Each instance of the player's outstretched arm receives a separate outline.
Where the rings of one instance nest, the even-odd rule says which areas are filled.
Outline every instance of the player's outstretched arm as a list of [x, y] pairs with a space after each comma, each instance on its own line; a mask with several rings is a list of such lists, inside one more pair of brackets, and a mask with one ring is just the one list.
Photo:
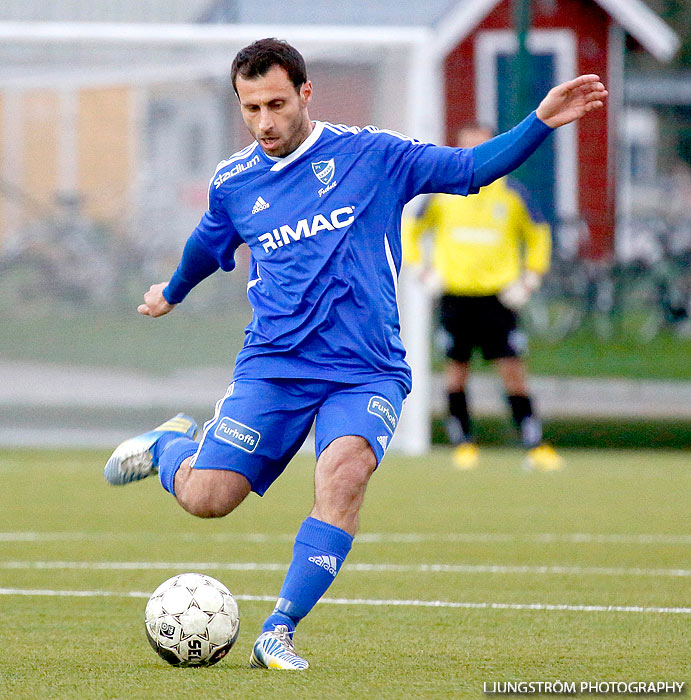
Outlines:
[[137, 311], [143, 315], [153, 317], [160, 317], [172, 311], [175, 305], [168, 302], [163, 295], [163, 291], [166, 287], [168, 283], [160, 283], [151, 286], [144, 296], [144, 303], [138, 306]]
[[537, 148], [553, 129], [579, 119], [589, 112], [603, 107], [608, 93], [597, 75], [587, 74], [552, 88], [534, 112], [512, 129], [497, 136], [473, 148], [474, 162], [470, 193], [477, 192], [480, 188], [507, 174], [522, 164]]
[[586, 74], [556, 86], [549, 91], [536, 110], [537, 117], [551, 128], [556, 128], [577, 120], [592, 111], [603, 107], [608, 93], [598, 75], [592, 74]]
[[138, 312], [143, 315], [154, 317], [162, 316], [170, 312], [178, 303], [182, 302], [190, 291], [200, 282], [220, 268], [219, 264], [206, 248], [196, 237], [194, 232], [187, 241], [179, 264], [169, 282], [152, 285], [149, 290], [144, 296], [144, 303], [138, 306]]

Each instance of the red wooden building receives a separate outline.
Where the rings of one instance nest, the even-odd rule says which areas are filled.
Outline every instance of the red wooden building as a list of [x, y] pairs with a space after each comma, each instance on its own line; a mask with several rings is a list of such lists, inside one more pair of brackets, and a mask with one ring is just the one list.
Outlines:
[[[678, 48], [678, 36], [641, 0], [531, 0], [529, 4], [530, 27], [525, 36], [526, 56], [528, 101], [533, 109], [550, 87], [583, 73], [595, 73], [601, 76], [610, 92], [608, 108], [593, 115], [579, 123], [562, 128], [534, 155], [518, 174], [535, 193], [538, 203], [552, 222], [583, 220], [590, 230], [589, 257], [607, 256], [612, 251], [616, 212], [616, 167], [615, 148], [618, 120], [622, 110], [624, 42], [627, 33], [661, 61], [669, 60]], [[514, 57], [519, 45], [515, 24], [516, 0], [470, 0], [459, 4], [441, 28], [441, 53], [445, 55], [446, 137], [450, 144], [459, 126], [468, 121], [479, 121], [502, 130], [514, 124], [516, 80]]]

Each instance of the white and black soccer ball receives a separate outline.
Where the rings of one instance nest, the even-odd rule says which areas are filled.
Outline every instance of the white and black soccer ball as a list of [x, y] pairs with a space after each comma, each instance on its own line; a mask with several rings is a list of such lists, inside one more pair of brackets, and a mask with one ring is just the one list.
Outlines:
[[154, 592], [147, 603], [145, 614], [145, 627], [148, 640], [152, 647], [165, 661], [175, 666], [210, 666], [224, 658], [237, 639], [239, 631], [239, 613], [237, 603], [228, 589], [217, 580], [207, 575], [196, 573], [183, 573], [164, 581]]

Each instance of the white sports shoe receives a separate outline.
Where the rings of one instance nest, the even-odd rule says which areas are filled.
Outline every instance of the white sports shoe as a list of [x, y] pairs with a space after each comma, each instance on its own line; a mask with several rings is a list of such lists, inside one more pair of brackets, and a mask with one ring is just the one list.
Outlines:
[[129, 439], [121, 443], [115, 450], [107, 462], [104, 471], [104, 477], [111, 485], [124, 485], [156, 473], [158, 465], [154, 461], [151, 449], [158, 440], [167, 432], [177, 433], [179, 437], [195, 438], [197, 431], [197, 423], [184, 413], [180, 413], [153, 430]]
[[277, 625], [273, 630], [262, 633], [255, 642], [250, 658], [250, 666], [254, 668], [261, 668], [291, 670], [306, 670], [309, 666], [308, 662], [296, 654], [289, 629], [286, 625]]

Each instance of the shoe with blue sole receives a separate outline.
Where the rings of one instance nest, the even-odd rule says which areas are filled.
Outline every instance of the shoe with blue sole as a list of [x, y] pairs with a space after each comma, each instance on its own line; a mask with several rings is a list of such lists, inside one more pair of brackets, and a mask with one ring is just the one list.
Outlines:
[[182, 412], [153, 430], [124, 441], [115, 450], [107, 462], [104, 471], [105, 480], [112, 485], [124, 485], [147, 477], [157, 472], [158, 465], [152, 453], [152, 449], [158, 440], [167, 433], [171, 433], [178, 437], [187, 437], [193, 440], [197, 433], [197, 424], [192, 418]]

